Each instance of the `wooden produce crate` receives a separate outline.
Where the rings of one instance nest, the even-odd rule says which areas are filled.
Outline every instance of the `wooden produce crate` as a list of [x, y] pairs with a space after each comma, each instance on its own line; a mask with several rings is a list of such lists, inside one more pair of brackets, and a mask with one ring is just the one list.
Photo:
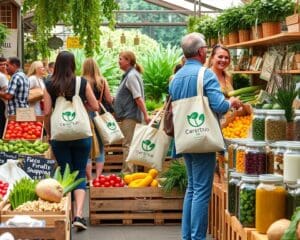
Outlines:
[[66, 198], [64, 208], [62, 211], [58, 212], [52, 212], [48, 211], [42, 212], [35, 212], [15, 211], [11, 210], [11, 208], [10, 204], [5, 204], [5, 205], [1, 210], [0, 216], [1, 218], [1, 223], [2, 223], [15, 216], [16, 215], [28, 215], [33, 218], [43, 220], [45, 220], [46, 224], [46, 227], [51, 227], [55, 226], [55, 222], [58, 221], [64, 221], [65, 225], [64, 230], [66, 237], [65, 239], [69, 240], [70, 238], [71, 226], [71, 196], [69, 193]]
[[123, 148], [121, 144], [112, 144], [114, 145], [109, 145], [105, 146], [104, 151], [105, 149], [105, 161], [104, 165], [103, 172], [120, 172], [122, 168], [123, 160]]
[[251, 232], [255, 230], [255, 228], [244, 228], [237, 218], [235, 217], [237, 216], [231, 216], [230, 222], [231, 228], [231, 232], [230, 236], [231, 236], [230, 240], [250, 240], [251, 238]]
[[133, 188], [126, 187], [114, 188], [97, 188], [90, 185], [90, 197], [89, 201], [90, 217], [90, 224], [125, 225], [145, 225], [177, 224], [181, 224], [183, 201], [184, 195], [176, 192], [166, 193], [160, 188], [149, 187]]
[[6, 232], [7, 232], [11, 233], [14, 237], [16, 239], [47, 239], [61, 240], [70, 239], [66, 233], [65, 228], [66, 230], [66, 221], [62, 220], [57, 220], [59, 221], [55, 221], [54, 226], [38, 227], [1, 227], [0, 230], [0, 235]]

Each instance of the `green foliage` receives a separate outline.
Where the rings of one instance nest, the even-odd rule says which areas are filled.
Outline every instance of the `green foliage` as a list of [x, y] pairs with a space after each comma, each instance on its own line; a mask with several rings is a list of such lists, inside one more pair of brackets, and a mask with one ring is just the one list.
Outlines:
[[51, 36], [51, 31], [59, 21], [72, 26], [75, 34], [79, 35], [81, 44], [83, 45], [87, 56], [92, 56], [94, 53], [99, 51], [100, 37], [100, 32], [99, 28], [104, 19], [108, 19], [110, 27], [114, 25], [114, 19], [113, 10], [119, 9], [115, 0], [90, 0], [86, 1], [78, 0], [25, 0], [23, 8], [24, 12], [30, 10], [34, 10], [34, 21], [37, 27], [36, 32], [36, 41], [37, 47], [41, 53], [43, 58], [51, 55], [47, 44], [48, 40]]
[[276, 22], [284, 20], [286, 16], [292, 15], [293, 14], [294, 6], [294, 1], [292, 0], [253, 0], [257, 13], [256, 15], [259, 16], [261, 22]]
[[188, 32], [197, 32], [202, 33], [205, 37], [207, 39], [213, 39], [213, 38], [217, 39], [218, 37], [218, 31], [216, 23], [216, 19], [212, 17], [205, 15], [203, 16], [198, 17], [193, 16], [189, 17], [188, 22]]
[[165, 93], [166, 94], [168, 90], [169, 78], [173, 74], [173, 70], [176, 64], [180, 62], [181, 52], [178, 48], [168, 46], [164, 49], [161, 45], [158, 49], [153, 49], [147, 48], [149, 49], [145, 54], [140, 57], [141, 62], [144, 69], [143, 76], [145, 88], [145, 93], [146, 97], [153, 100], [160, 101]]
[[7, 34], [7, 27], [4, 25], [0, 23], [0, 49], [1, 51], [1, 46], [5, 41]]
[[300, 207], [297, 207], [291, 219], [291, 222], [287, 230], [285, 231], [283, 236], [282, 236], [281, 240], [297, 240], [297, 232], [296, 234], [298, 224], [300, 224]]
[[201, 23], [201, 17], [195, 16], [189, 16], [188, 19], [187, 26], [187, 30], [189, 33], [194, 32], [198, 32], [200, 21]]
[[233, 82], [233, 87], [234, 89], [238, 89], [246, 87], [249, 87], [250, 85], [250, 79], [249, 75], [243, 74], [233, 74], [232, 78]]
[[146, 105], [147, 111], [150, 112], [151, 112], [162, 107], [163, 105], [163, 103], [161, 102], [159, 102], [152, 100], [147, 99], [145, 103]]
[[234, 7], [226, 9], [218, 16], [217, 21], [217, 28], [221, 30], [224, 35], [227, 35], [228, 33], [238, 31], [241, 20], [242, 15], [241, 14], [241, 7]]

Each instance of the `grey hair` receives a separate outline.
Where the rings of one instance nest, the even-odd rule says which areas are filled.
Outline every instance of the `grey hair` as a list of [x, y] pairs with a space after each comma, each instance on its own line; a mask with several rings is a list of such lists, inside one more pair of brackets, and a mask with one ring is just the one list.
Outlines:
[[197, 56], [199, 48], [207, 46], [206, 45], [205, 38], [203, 34], [195, 32], [194, 32], [184, 36], [181, 41], [181, 45], [184, 55], [186, 58], [190, 58], [196, 56]]

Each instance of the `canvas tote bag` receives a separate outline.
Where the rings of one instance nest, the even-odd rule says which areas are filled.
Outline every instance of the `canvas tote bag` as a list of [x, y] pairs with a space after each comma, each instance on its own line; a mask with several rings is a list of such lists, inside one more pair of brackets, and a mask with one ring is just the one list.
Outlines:
[[123, 139], [124, 137], [122, 132], [117, 122], [111, 113], [106, 110], [104, 106], [100, 103], [101, 108], [104, 110], [104, 114], [99, 115], [99, 113], [95, 111], [96, 116], [93, 118], [95, 126], [104, 144], [111, 144], [119, 141]]
[[162, 119], [158, 129], [151, 126], [161, 113], [162, 113], [163, 109], [156, 114], [156, 115], [151, 121], [148, 125], [136, 124], [132, 141], [129, 149], [129, 153], [126, 161], [133, 164], [140, 165], [151, 168], [154, 168], [161, 172], [162, 169], [162, 164], [167, 154], [171, 139], [169, 136], [167, 136], [163, 129], [164, 122]]
[[206, 68], [205, 67], [201, 67], [198, 74], [197, 87], [198, 85], [197, 96], [178, 100], [172, 102], [173, 119], [174, 127], [174, 134], [176, 150], [176, 153], [203, 153], [220, 151], [224, 149], [224, 141], [218, 120], [210, 108], [208, 98], [203, 95], [203, 79]]
[[81, 83], [81, 78], [76, 76], [75, 91], [75, 95], [73, 96], [72, 101], [67, 101], [65, 97], [61, 96], [57, 98], [54, 110], [51, 116], [51, 140], [67, 141], [81, 139], [86, 138], [92, 136], [92, 134], [89, 117], [87, 112], [81, 99], [79, 95], [79, 91]]

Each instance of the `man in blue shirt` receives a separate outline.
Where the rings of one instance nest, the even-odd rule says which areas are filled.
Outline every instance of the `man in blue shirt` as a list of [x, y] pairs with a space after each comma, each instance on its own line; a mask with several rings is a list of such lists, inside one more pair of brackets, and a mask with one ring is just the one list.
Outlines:
[[[209, 153], [184, 153], [183, 156], [184, 157], [188, 176], [188, 185], [184, 200], [182, 224], [182, 240], [205, 240], [207, 231], [208, 219], [208, 207], [212, 186], [216, 159], [216, 155], [213, 151]], [[206, 55], [207, 47], [203, 35], [199, 33], [191, 33], [183, 37], [181, 45], [186, 61], [184, 65], [176, 74], [170, 85], [169, 91], [173, 101], [185, 98], [193, 97], [197, 95], [197, 83], [198, 71], [203, 65], [206, 59]], [[211, 70], [207, 69], [204, 74], [203, 85], [204, 95], [208, 97], [209, 104], [213, 112], [221, 114], [226, 113], [230, 107], [238, 108], [241, 102], [236, 98], [225, 99], [216, 76]]]
[[21, 64], [20, 60], [16, 57], [9, 57], [7, 63], [7, 70], [8, 74], [12, 76], [10, 81], [9, 82], [6, 92], [0, 92], [0, 97], [4, 98], [4, 99], [8, 100], [8, 115], [15, 115], [16, 113], [16, 109], [19, 108], [24, 108], [28, 107], [28, 103], [29, 87], [29, 83], [28, 79], [24, 73], [20, 68]]

